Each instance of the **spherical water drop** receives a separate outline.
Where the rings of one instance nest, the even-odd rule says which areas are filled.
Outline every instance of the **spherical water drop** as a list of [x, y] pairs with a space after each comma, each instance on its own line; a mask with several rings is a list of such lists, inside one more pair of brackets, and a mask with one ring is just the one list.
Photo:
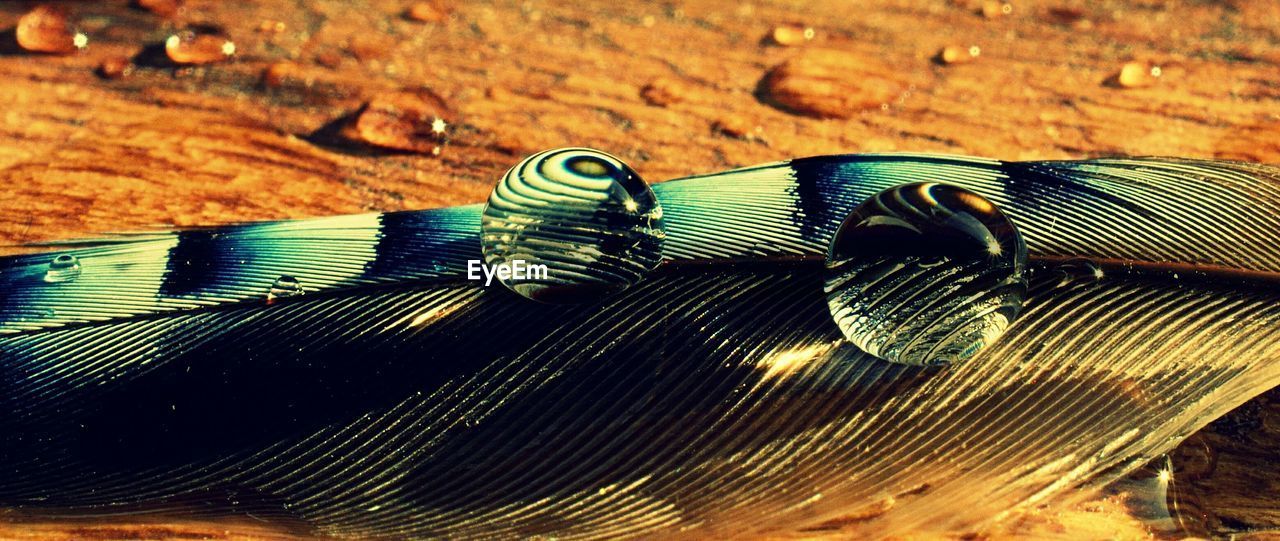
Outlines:
[[269, 290], [267, 298], [269, 302], [279, 298], [285, 298], [300, 295], [304, 292], [299, 280], [294, 277], [286, 275], [280, 275], [272, 284]]
[[999, 337], [1020, 311], [1026, 292], [1025, 271], [1027, 255], [1024, 241], [1010, 220], [990, 201], [962, 188], [936, 183], [913, 183], [885, 190], [866, 201], [845, 219], [831, 242], [824, 287], [831, 313], [845, 336], [864, 351], [891, 362], [914, 365], [937, 365], [963, 361]]
[[653, 192], [634, 170], [615, 157], [599, 151], [582, 148], [549, 150], [529, 157], [510, 170], [496, 186], [484, 210], [482, 220], [482, 248], [487, 265], [496, 271], [502, 284], [525, 297], [546, 302], [574, 302], [621, 290], [638, 280], [660, 262], [664, 233], [661, 208]]
[[51, 283], [62, 283], [74, 281], [81, 275], [82, 269], [82, 265], [76, 256], [67, 254], [63, 254], [57, 256], [48, 263], [48, 268], [44, 276], [44, 281]]

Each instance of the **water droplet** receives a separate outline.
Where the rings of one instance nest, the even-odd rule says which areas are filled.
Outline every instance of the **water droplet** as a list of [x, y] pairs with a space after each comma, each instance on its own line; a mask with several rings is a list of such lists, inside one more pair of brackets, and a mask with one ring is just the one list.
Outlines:
[[292, 276], [286, 275], [282, 275], [275, 280], [271, 286], [267, 298], [268, 302], [272, 301], [278, 298], [285, 298], [300, 295], [304, 292], [299, 280]]
[[979, 11], [983, 16], [989, 19], [1010, 15], [1013, 10], [1012, 4], [1005, 2], [1001, 2], [997, 0], [984, 0]]
[[936, 183], [914, 183], [888, 189], [867, 200], [845, 219], [831, 242], [824, 288], [831, 314], [847, 339], [865, 351], [887, 361], [915, 365], [939, 365], [964, 360], [995, 340], [1020, 312], [1026, 292], [1026, 244], [1010, 220], [991, 201], [962, 188]]
[[812, 40], [816, 35], [815, 29], [811, 28], [792, 24], [776, 26], [772, 31], [770, 36], [775, 44], [783, 46], [796, 46]]
[[1065, 285], [1071, 282], [1079, 281], [1083, 280], [1088, 281], [1094, 281], [1101, 280], [1105, 274], [1101, 266], [1091, 260], [1084, 258], [1073, 258], [1065, 261], [1058, 265], [1055, 269], [1062, 277], [1059, 286]]
[[953, 64], [967, 63], [973, 61], [982, 53], [978, 46], [965, 47], [952, 45], [944, 47], [938, 54], [936, 58], [937, 62], [948, 65]]
[[449, 107], [443, 98], [428, 89], [421, 89], [414, 91], [402, 91], [386, 93], [377, 96], [368, 102], [355, 120], [349, 138], [374, 146], [397, 150], [439, 155], [453, 128]]
[[81, 275], [82, 269], [82, 265], [76, 256], [67, 254], [63, 254], [57, 256], [50, 261], [44, 277], [44, 282], [55, 283], [62, 283], [74, 281]]
[[516, 265], [515, 261], [547, 266], [542, 276], [527, 272], [524, 277], [501, 280], [510, 289], [526, 297], [547, 302], [576, 302], [626, 288], [660, 263], [664, 233], [661, 208], [653, 192], [635, 171], [614, 156], [586, 148], [563, 148], [535, 154], [512, 168], [493, 190], [482, 217], [482, 246], [486, 263], [492, 267]]
[[228, 59], [236, 53], [236, 45], [222, 29], [216, 26], [208, 25], [194, 25], [183, 29], [169, 36], [165, 42], [165, 51], [170, 60], [178, 64], [190, 65], [214, 63]]
[[25, 50], [35, 52], [61, 54], [70, 53], [85, 48], [88, 43], [88, 36], [81, 32], [70, 22], [67, 10], [61, 6], [41, 5], [22, 15], [15, 29], [16, 42]]
[[1136, 88], [1149, 87], [1154, 85], [1163, 72], [1161, 68], [1146, 62], [1128, 62], [1122, 66], [1120, 71], [1115, 77], [1115, 83], [1124, 88]]

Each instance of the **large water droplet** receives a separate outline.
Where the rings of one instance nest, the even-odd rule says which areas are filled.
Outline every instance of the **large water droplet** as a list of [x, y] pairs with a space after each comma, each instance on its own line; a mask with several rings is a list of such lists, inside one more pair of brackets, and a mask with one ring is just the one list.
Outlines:
[[57, 256], [49, 262], [44, 278], [44, 282], [55, 283], [61, 283], [74, 281], [81, 275], [82, 269], [82, 265], [76, 256], [67, 254]]
[[546, 151], [529, 157], [510, 170], [496, 186], [482, 215], [482, 247], [486, 263], [498, 272], [504, 266], [514, 272], [518, 266], [545, 265], [545, 273], [530, 272], [498, 278], [506, 286], [525, 297], [546, 302], [576, 302], [624, 289], [660, 263], [664, 233], [661, 208], [653, 192], [634, 170], [614, 156], [582, 147]]
[[299, 280], [292, 276], [282, 275], [274, 281], [269, 290], [267, 298], [269, 302], [279, 298], [285, 298], [300, 295], [304, 292]]
[[70, 53], [85, 48], [89, 38], [75, 27], [66, 8], [62, 6], [40, 5], [23, 15], [19, 20], [15, 30], [16, 41], [23, 49], [34, 52], [61, 54]]
[[990, 201], [962, 188], [936, 183], [914, 183], [888, 189], [870, 198], [846, 218], [833, 239], [828, 255], [825, 285], [829, 309], [845, 336], [864, 351], [891, 362], [915, 365], [947, 364], [968, 358], [1000, 336], [1021, 309], [1026, 292], [1026, 244], [1010, 220]]

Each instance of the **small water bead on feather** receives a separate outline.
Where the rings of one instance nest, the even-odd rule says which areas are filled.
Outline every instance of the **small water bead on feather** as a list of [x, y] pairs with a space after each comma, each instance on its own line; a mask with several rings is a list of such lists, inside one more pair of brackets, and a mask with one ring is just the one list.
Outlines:
[[304, 293], [301, 283], [297, 278], [287, 275], [281, 275], [272, 284], [269, 289], [267, 298], [268, 302], [272, 302], [276, 299], [298, 296]]
[[1054, 269], [1061, 278], [1059, 285], [1065, 285], [1075, 282], [1093, 282], [1101, 280], [1105, 277], [1105, 272], [1101, 266], [1095, 262], [1086, 258], [1071, 258], [1057, 265]]
[[76, 256], [68, 254], [63, 254], [55, 257], [49, 262], [48, 269], [44, 276], [43, 281], [50, 283], [62, 283], [75, 281], [81, 274], [82, 270], [82, 266], [79, 260]]
[[654, 193], [635, 171], [614, 156], [587, 148], [566, 148], [547, 151], [528, 157], [510, 170], [495, 187], [483, 212], [481, 226], [482, 250], [488, 266], [546, 265], [546, 272], [499, 278], [506, 287], [527, 298], [550, 303], [576, 303], [627, 288], [660, 263], [665, 235], [662, 209]]
[[866, 200], [843, 221], [830, 245], [824, 286], [830, 312], [846, 338], [865, 351], [887, 361], [912, 365], [943, 365], [968, 359], [1003, 333], [1021, 309], [1026, 293], [1027, 246], [1012, 222], [992, 202], [966, 189], [938, 183], [912, 183], [888, 189]]

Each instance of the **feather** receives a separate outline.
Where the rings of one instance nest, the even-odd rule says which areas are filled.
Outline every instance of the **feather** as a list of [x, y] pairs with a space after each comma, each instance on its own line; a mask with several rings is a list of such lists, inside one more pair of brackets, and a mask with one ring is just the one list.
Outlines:
[[[543, 305], [466, 280], [467, 260], [479, 259], [480, 206], [209, 228], [132, 237], [0, 260], [0, 396], [0, 505], [30, 516], [258, 516], [307, 535], [350, 537], [620, 537], [875, 536], [977, 530], [1005, 514], [1082, 485], [1104, 483], [1171, 448], [1187, 434], [1280, 381], [1280, 173], [1262, 165], [1152, 158], [1051, 162], [1011, 162], [929, 155], [853, 155], [807, 158], [655, 184], [665, 215], [664, 263], [628, 290], [586, 305]], [[1003, 337], [967, 363], [944, 369], [893, 365], [871, 358], [844, 340], [828, 312], [822, 289], [823, 254], [839, 222], [866, 198], [890, 186], [926, 180], [960, 185], [992, 200], [1016, 222], [1027, 242], [1034, 266], [1025, 309]], [[44, 281], [52, 257], [74, 254], [83, 267], [75, 281]], [[282, 274], [298, 278], [306, 294], [267, 301], [269, 285]], [[1064, 272], [1068, 258], [1087, 258], [1104, 271], [1102, 279]]]

